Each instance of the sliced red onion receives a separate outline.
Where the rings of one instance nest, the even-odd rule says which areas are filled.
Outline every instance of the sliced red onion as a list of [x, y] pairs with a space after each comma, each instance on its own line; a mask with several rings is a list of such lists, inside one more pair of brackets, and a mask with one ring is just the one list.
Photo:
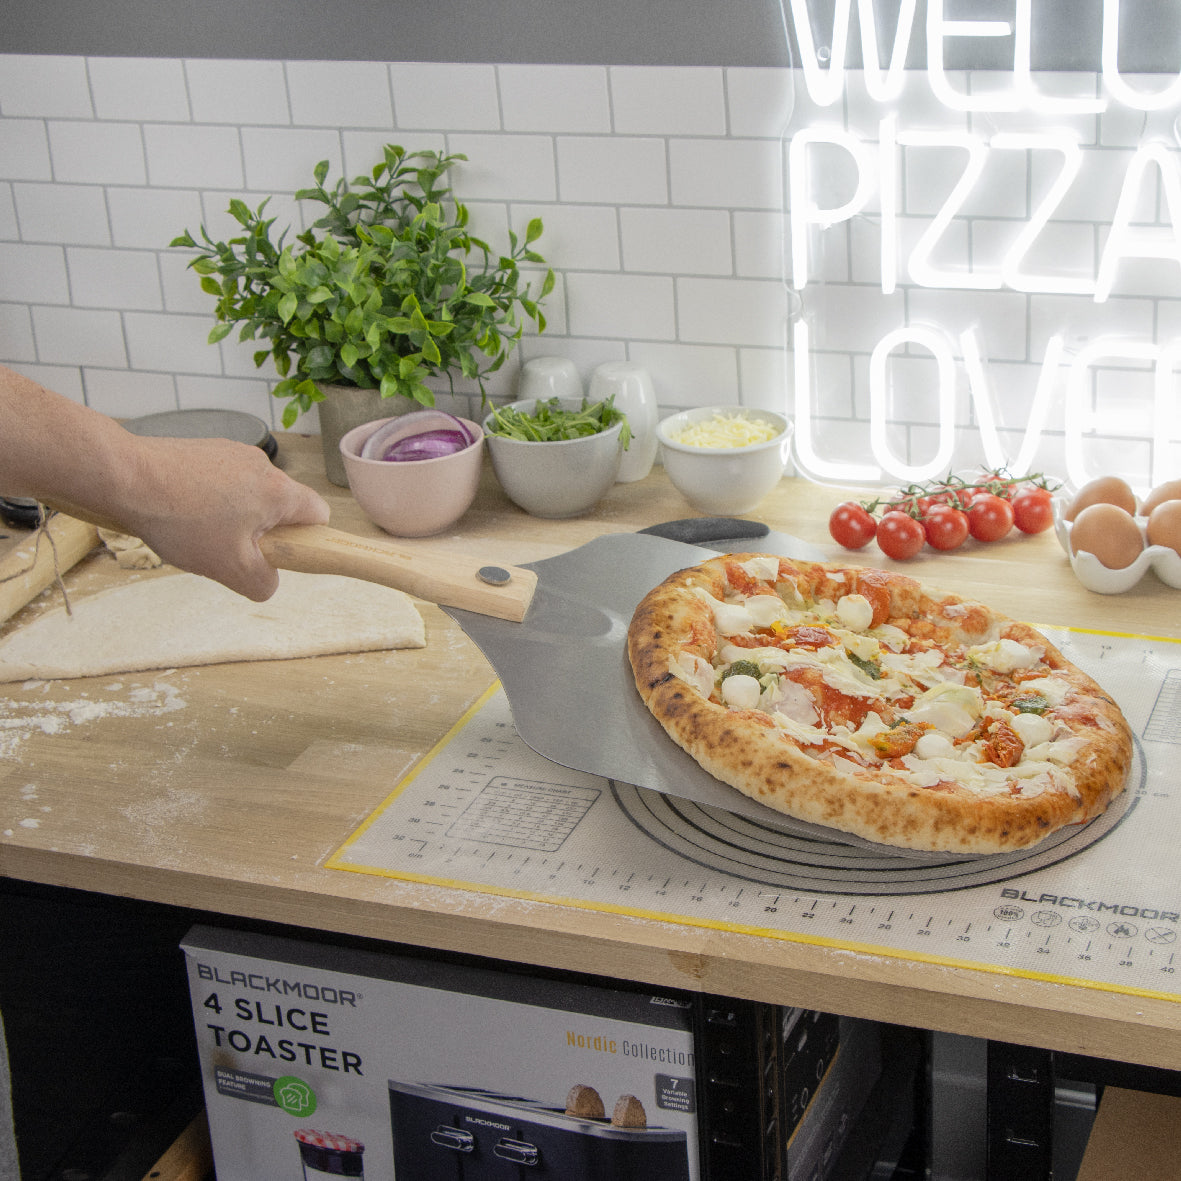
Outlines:
[[388, 446], [379, 457], [383, 460], [399, 462], [439, 458], [462, 450], [472, 444], [467, 432], [448, 429], [436, 429], [401, 437]]
[[419, 435], [430, 431], [445, 430], [457, 432], [465, 440], [463, 447], [475, 442], [475, 436], [462, 420], [441, 410], [424, 409], [396, 417], [373, 432], [366, 441], [360, 453], [362, 458], [378, 460], [383, 459], [392, 444], [405, 437]]

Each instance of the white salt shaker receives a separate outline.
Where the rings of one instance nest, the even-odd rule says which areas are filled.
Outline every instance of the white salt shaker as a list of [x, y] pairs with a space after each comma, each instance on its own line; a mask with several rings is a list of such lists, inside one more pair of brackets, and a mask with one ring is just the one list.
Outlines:
[[617, 478], [618, 482], [630, 482], [642, 479], [649, 473], [656, 457], [658, 444], [657, 432], [658, 411], [651, 377], [645, 368], [630, 362], [606, 362], [595, 369], [590, 380], [588, 399], [594, 403], [613, 395], [615, 407], [627, 415], [631, 436], [629, 448], [624, 452]]
[[556, 356], [541, 356], [529, 360], [521, 366], [518, 382], [517, 400], [536, 399], [547, 400], [553, 398], [581, 400], [583, 393], [582, 379], [576, 366], [570, 359]]

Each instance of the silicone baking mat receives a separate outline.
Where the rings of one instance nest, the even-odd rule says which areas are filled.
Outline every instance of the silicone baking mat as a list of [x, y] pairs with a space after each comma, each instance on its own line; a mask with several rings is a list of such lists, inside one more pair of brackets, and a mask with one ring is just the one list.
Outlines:
[[731, 813], [559, 767], [533, 752], [517, 737], [504, 694], [494, 685], [328, 860], [330, 868], [793, 941], [1181, 1000], [1177, 942], [1181, 924], [1181, 881], [1174, 852], [1181, 825], [1181, 642], [1131, 635], [1042, 628], [1069, 658], [1096, 677], [1121, 705], [1136, 737], [1136, 756], [1128, 789], [1103, 818], [1021, 855], [912, 862], [833, 842], [800, 840]]

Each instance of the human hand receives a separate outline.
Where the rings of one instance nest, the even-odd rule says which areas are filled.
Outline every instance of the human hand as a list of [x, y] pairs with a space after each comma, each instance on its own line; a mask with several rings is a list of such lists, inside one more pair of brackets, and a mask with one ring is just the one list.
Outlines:
[[162, 559], [182, 569], [207, 576], [258, 602], [271, 597], [278, 585], [278, 573], [264, 558], [257, 543], [273, 527], [286, 524], [327, 524], [329, 507], [317, 493], [278, 470], [258, 447], [217, 439], [172, 439], [145, 437], [135, 443], [132, 478], [128, 481], [124, 508], [120, 515], [125, 527], [146, 542]]

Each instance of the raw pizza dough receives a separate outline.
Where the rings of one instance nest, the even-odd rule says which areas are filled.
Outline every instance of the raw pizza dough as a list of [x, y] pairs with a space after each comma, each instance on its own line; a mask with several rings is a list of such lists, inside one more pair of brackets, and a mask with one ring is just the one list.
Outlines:
[[272, 660], [338, 653], [425, 647], [425, 623], [409, 597], [399, 591], [342, 576], [283, 571], [278, 591], [264, 603], [253, 602], [204, 577], [185, 573], [143, 579], [72, 602], [72, 615], [62, 607], [49, 611], [0, 641], [0, 682], [83, 677], [239, 661]]

